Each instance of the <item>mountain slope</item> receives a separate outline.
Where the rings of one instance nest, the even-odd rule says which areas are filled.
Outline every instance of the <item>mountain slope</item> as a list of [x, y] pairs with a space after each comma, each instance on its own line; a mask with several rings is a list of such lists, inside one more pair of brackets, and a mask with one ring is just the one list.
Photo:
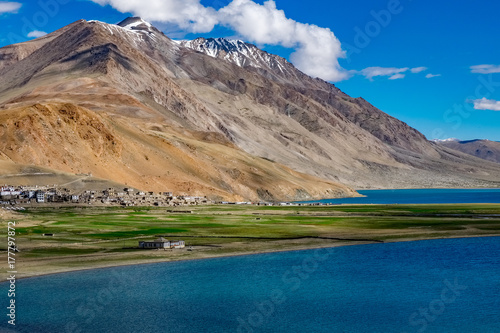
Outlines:
[[354, 191], [344, 186], [295, 172], [278, 164], [248, 155], [235, 147], [221, 136], [214, 133], [182, 133], [161, 124], [136, 123], [132, 124], [125, 118], [96, 113], [69, 103], [61, 104], [54, 103], [14, 109], [0, 113], [0, 149], [9, 159], [33, 165], [42, 165], [53, 169], [76, 174], [91, 172], [98, 178], [107, 179], [138, 188], [146, 188], [157, 191], [168, 190], [181, 194], [206, 195], [212, 198], [229, 198], [235, 200], [246, 198], [253, 200], [302, 199], [321, 197], [355, 195]]
[[281, 57], [273, 55], [259, 49], [254, 45], [240, 41], [232, 41], [221, 38], [213, 39], [198, 38], [192, 41], [183, 41], [179, 44], [215, 58], [223, 59], [240, 67], [254, 69], [275, 81], [293, 86], [295, 89], [299, 88], [301, 93], [313, 99], [322, 104], [333, 108], [352, 122], [366, 130], [379, 139], [388, 144], [421, 152], [433, 150], [424, 136], [414, 129], [377, 109], [362, 98], [354, 99], [343, 93], [333, 85], [319, 79], [314, 79], [302, 73], [291, 64]]
[[[375, 108], [362, 99], [351, 98], [330, 83], [309, 77], [282, 58], [267, 53], [250, 44], [220, 39], [200, 39], [190, 42], [175, 42], [140, 18], [130, 18], [116, 25], [81, 20], [31, 43], [0, 49], [0, 56], [16, 53], [2, 71], [0, 86], [0, 112], [15, 123], [18, 115], [40, 108], [51, 109], [53, 121], [63, 105], [109, 126], [115, 145], [101, 138], [93, 144], [67, 127], [57, 141], [62, 145], [67, 141], [76, 140], [70, 145], [85, 148], [85, 155], [71, 154], [65, 165], [49, 141], [36, 147], [41, 157], [31, 159], [22, 137], [8, 134], [9, 144], [0, 146], [0, 151], [13, 161], [77, 172], [82, 169], [116, 181], [134, 181], [148, 188], [176, 183], [175, 189], [196, 188], [223, 197], [288, 199], [353, 194], [341, 183], [361, 188], [373, 187], [498, 186], [500, 167], [429, 142], [416, 130]], [[158, 142], [157, 135], [164, 136], [189, 148], [175, 155], [167, 145]], [[139, 157], [144, 147], [149, 147], [148, 158], [159, 155], [150, 166]], [[42, 135], [58, 137], [58, 126], [43, 126]], [[240, 169], [246, 176], [228, 180], [225, 169], [235, 176]], [[178, 170], [175, 177], [159, 173], [161, 169]], [[191, 156], [190, 163], [201, 167], [188, 167], [183, 155]], [[91, 137], [101, 137], [90, 128]], [[234, 161], [236, 166], [227, 168]], [[49, 162], [44, 156], [52, 156]]]

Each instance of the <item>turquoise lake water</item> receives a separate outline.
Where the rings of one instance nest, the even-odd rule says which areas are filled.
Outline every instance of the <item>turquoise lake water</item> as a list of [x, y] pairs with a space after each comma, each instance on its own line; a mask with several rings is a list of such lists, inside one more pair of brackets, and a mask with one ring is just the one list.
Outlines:
[[[367, 245], [179, 262], [121, 267], [59, 274], [17, 281], [17, 323], [15, 332], [317, 332], [500, 332], [500, 237], [437, 240]], [[0, 328], [9, 328], [5, 315]], [[6, 296], [6, 286], [4, 282], [1, 292]]]
[[358, 192], [366, 197], [355, 198], [335, 199], [320, 200], [315, 202], [338, 204], [434, 204], [457, 203], [500, 203], [500, 189], [409, 189], [405, 190], [359, 190]]

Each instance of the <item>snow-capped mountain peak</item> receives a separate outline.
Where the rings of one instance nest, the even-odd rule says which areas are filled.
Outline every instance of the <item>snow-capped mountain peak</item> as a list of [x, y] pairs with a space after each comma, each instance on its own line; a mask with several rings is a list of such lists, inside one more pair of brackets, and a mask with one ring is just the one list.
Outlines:
[[157, 45], [160, 40], [171, 40], [166, 37], [156, 28], [150, 23], [139, 17], [129, 17], [117, 24], [109, 24], [104, 22], [93, 20], [87, 21], [98, 26], [113, 35], [118, 35], [124, 37], [131, 42], [131, 44], [139, 48], [144, 47], [143, 43], [153, 44]]
[[153, 25], [139, 17], [129, 17], [117, 24], [119, 26], [126, 29], [133, 31], [144, 31], [151, 32]]
[[199, 38], [189, 41], [179, 41], [178, 43], [183, 46], [208, 55], [215, 58], [219, 58], [233, 63], [241, 67], [252, 67], [266, 69], [277, 70], [283, 73], [287, 73], [290, 69], [286, 67], [292, 66], [288, 61], [278, 56], [270, 54], [260, 49], [255, 45], [239, 40], [232, 40], [224, 38]]

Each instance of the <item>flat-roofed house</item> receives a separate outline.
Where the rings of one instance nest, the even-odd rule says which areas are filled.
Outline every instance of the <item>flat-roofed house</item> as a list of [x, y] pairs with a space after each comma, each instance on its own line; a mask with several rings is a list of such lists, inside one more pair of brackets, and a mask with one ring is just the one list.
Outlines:
[[148, 249], [180, 249], [185, 248], [185, 242], [183, 241], [169, 241], [162, 237], [161, 237], [156, 240], [151, 242], [145, 241], [139, 241], [139, 248]]
[[39, 203], [44, 203], [45, 201], [46, 193], [43, 191], [37, 191], [36, 194], [36, 201]]
[[146, 241], [139, 241], [139, 248], [150, 249], [170, 249], [171, 243], [167, 240], [162, 237], [161, 237], [154, 241], [150, 242]]

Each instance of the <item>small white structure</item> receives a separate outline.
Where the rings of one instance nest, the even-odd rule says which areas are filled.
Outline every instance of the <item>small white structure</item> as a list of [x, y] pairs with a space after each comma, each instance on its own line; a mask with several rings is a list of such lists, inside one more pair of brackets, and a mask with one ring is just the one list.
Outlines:
[[170, 242], [170, 248], [181, 249], [181, 248], [185, 248], [185, 242], [183, 241], [174, 241]]

